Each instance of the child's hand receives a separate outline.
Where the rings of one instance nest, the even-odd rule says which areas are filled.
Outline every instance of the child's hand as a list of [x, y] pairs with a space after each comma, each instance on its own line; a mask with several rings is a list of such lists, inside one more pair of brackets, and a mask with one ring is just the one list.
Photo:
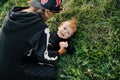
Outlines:
[[65, 42], [61, 41], [63, 42], [59, 42], [60, 49], [61, 48], [67, 48], [68, 46], [68, 42], [67, 41]]
[[59, 42], [60, 49], [58, 50], [59, 54], [60, 55], [64, 55], [62, 54], [66, 53], [66, 49], [68, 46], [68, 42], [67, 41], [65, 42], [61, 41], [63, 42]]

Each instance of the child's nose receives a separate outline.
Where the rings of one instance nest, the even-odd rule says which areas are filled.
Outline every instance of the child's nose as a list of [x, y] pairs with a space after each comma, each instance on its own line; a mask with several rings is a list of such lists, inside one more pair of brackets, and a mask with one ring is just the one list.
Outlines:
[[68, 32], [64, 30], [64, 34], [66, 34]]

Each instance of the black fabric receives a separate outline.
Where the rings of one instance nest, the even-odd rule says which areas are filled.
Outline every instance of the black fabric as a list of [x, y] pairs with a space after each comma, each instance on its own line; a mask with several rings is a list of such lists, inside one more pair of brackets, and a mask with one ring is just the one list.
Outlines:
[[59, 42], [63, 41], [67, 41], [67, 40], [59, 38], [56, 32], [50, 32], [50, 33], [49, 46], [48, 45], [49, 50], [54, 50], [58, 51], [60, 47], [59, 46]]
[[8, 74], [6, 78], [6, 75], [4, 75], [0, 76], [0, 80], [58, 80], [56, 79], [57, 73], [57, 68], [54, 66], [47, 65], [43, 65], [31, 63], [30, 65], [30, 63], [28, 64], [22, 65], [21, 68], [23, 70], [19, 70], [18, 69], [17, 74]]
[[22, 68], [25, 73], [26, 76], [27, 74], [27, 77], [30, 77], [30, 80], [56, 80], [56, 75], [57, 77], [56, 73], [57, 75], [56, 71], [57, 73], [57, 68], [54, 66], [47, 65], [43, 65], [32, 63], [30, 64], [23, 65], [25, 66]]
[[[37, 60], [42, 61], [40, 60], [45, 61], [43, 60], [47, 61], [48, 60], [44, 59], [43, 52], [45, 52], [47, 46], [45, 45], [47, 44], [46, 42], [47, 36], [44, 31], [47, 27], [48, 28], [46, 24], [42, 21], [41, 16], [40, 17], [39, 13], [31, 12], [21, 12], [19, 11], [28, 7], [15, 7], [9, 12], [5, 19], [3, 23], [2, 29], [0, 35], [0, 80], [19, 80], [17, 79], [24, 80], [29, 80], [23, 71], [22, 66], [25, 65], [24, 68], [26, 65], [22, 63], [23, 59], [27, 54], [30, 49], [33, 49], [34, 51], [35, 56]], [[37, 35], [39, 40], [37, 40], [36, 40], [35, 36], [36, 38]], [[53, 56], [58, 56], [58, 53], [57, 53]], [[40, 43], [36, 41], [41, 41]], [[47, 71], [47, 67], [45, 67], [46, 69]], [[44, 75], [47, 76], [47, 75], [48, 74]], [[42, 75], [41, 72], [40, 74]], [[35, 80], [37, 79], [32, 79]], [[39, 33], [39, 37], [38, 35]], [[31, 54], [33, 54], [32, 52]], [[52, 76], [54, 76], [53, 74]], [[37, 67], [36, 68], [37, 70]], [[15, 77], [16, 76], [18, 77]]]

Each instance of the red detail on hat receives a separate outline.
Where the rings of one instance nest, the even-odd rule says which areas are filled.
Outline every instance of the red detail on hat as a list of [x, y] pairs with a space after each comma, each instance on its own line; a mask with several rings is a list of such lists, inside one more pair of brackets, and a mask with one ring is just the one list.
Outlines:
[[56, 0], [56, 7], [60, 6], [61, 2], [61, 0]]
[[43, 5], [49, 1], [47, 0], [41, 0], [41, 4]]

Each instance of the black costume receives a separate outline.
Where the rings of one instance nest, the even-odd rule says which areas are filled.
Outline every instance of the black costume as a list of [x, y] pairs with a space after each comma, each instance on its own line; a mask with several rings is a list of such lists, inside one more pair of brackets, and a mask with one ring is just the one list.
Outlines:
[[3, 24], [3, 27], [0, 34], [0, 80], [51, 80], [49, 79], [55, 80], [52, 78], [54, 78], [56, 73], [56, 69], [54, 66], [44, 65], [32, 63], [26, 64], [28, 63], [24, 62], [24, 58], [29, 52], [32, 49], [31, 54], [34, 55], [35, 59], [43, 63], [51, 63], [57, 60], [59, 56], [57, 51], [53, 51], [46, 49], [48, 48], [49, 30], [46, 24], [43, 22], [41, 17], [39, 13], [31, 12], [19, 12], [23, 9], [25, 9], [25, 7], [16, 7], [10, 11], [6, 17]]

